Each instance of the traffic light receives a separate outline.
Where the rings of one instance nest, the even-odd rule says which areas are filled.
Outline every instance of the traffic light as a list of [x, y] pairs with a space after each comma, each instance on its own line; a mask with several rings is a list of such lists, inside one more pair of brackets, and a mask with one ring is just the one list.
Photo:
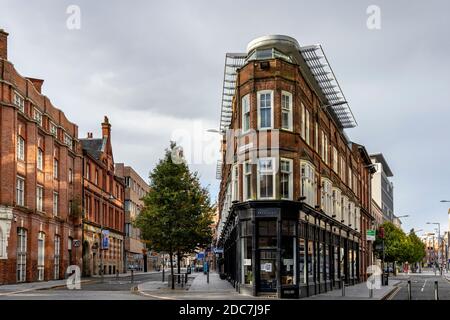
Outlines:
[[379, 238], [384, 239], [385, 235], [384, 231], [384, 227], [380, 226], [382, 227], [379, 227]]

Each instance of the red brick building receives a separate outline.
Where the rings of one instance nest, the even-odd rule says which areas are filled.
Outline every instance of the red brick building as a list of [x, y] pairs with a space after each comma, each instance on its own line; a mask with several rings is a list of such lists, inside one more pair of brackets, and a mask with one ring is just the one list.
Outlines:
[[[106, 115], [102, 127], [102, 138], [94, 138], [90, 132], [86, 139], [80, 139], [82, 145], [84, 158], [83, 165], [83, 195], [84, 207], [83, 230], [83, 273], [88, 276], [100, 274], [100, 269], [106, 274], [114, 274], [118, 271], [123, 273], [124, 267], [124, 225], [125, 221], [124, 204], [124, 180], [116, 175], [111, 140], [111, 126]], [[101, 237], [102, 231], [105, 236]]]
[[81, 247], [76, 246], [81, 238], [81, 193], [82, 153], [78, 135], [78, 126], [69, 121], [61, 110], [57, 109], [41, 91], [43, 80], [21, 76], [7, 57], [7, 33], [0, 29], [0, 223], [0, 284], [59, 279], [63, 279], [68, 265], [81, 265]]
[[344, 130], [356, 126], [356, 122], [320, 45], [301, 47], [295, 39], [277, 35], [258, 38], [248, 44], [247, 53], [227, 54], [223, 90], [221, 128], [224, 135], [222, 166], [219, 170], [221, 181], [218, 205], [220, 218], [218, 246], [224, 249], [224, 271], [243, 290], [253, 294], [276, 293], [281, 297], [304, 297], [342, 287], [342, 279], [349, 285], [365, 280], [367, 266], [372, 263], [371, 243], [366, 240], [365, 231], [372, 226], [371, 207], [371, 161], [364, 147], [350, 140]]

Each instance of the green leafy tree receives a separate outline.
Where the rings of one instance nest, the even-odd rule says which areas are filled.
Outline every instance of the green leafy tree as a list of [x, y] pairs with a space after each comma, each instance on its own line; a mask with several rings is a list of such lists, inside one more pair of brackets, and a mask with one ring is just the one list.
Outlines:
[[173, 260], [175, 253], [178, 258], [178, 270], [180, 270], [180, 260], [183, 254], [190, 253], [200, 247], [205, 247], [211, 243], [212, 233], [211, 229], [213, 209], [207, 189], [201, 187], [197, 173], [191, 173], [180, 152], [181, 149], [177, 147], [175, 143], [171, 142], [170, 147], [154, 169], [150, 174], [150, 192], [143, 198], [144, 207], [134, 224], [141, 229], [143, 239], [147, 242], [149, 248], [156, 251], [169, 253], [172, 278], [172, 289], [174, 289], [174, 267]]
[[[404, 232], [400, 228], [396, 227], [392, 222], [387, 221], [380, 226], [384, 228], [384, 261], [389, 262], [402, 261], [404, 258], [404, 251], [406, 244], [406, 236]], [[379, 233], [377, 233], [377, 237], [374, 245], [382, 244], [383, 240], [379, 237]], [[382, 251], [377, 251], [378, 258], [382, 258]]]
[[426, 256], [425, 245], [415, 233], [413, 228], [407, 237], [408, 243], [408, 260], [405, 260], [410, 263], [414, 263], [422, 261], [425, 256]]

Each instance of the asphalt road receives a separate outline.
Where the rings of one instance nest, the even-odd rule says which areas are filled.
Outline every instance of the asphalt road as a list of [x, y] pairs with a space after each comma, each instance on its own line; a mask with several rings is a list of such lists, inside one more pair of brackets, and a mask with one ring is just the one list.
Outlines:
[[403, 281], [398, 285], [399, 289], [389, 298], [392, 300], [408, 300], [408, 288], [407, 281], [410, 280], [411, 282], [411, 300], [435, 300], [435, 281], [438, 281], [438, 294], [439, 300], [450, 300], [450, 282], [441, 276], [414, 274], [409, 275], [401, 276], [395, 278]]
[[89, 278], [90, 281], [82, 283], [80, 290], [70, 290], [65, 287], [14, 293], [2, 296], [0, 300], [125, 300], [148, 299], [150, 297], [145, 297], [133, 292], [132, 293], [132, 288], [143, 282], [150, 281], [162, 281], [162, 273], [157, 274], [145, 274], [135, 275], [132, 284], [131, 280], [131, 276], [116, 278], [105, 277], [102, 283], [100, 278]]

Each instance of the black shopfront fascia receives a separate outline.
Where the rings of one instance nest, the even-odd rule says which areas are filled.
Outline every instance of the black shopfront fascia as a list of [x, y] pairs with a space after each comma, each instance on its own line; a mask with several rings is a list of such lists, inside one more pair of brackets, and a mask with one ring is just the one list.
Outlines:
[[[229, 216], [220, 241], [224, 248], [224, 270], [232, 284], [249, 289], [253, 295], [271, 291], [279, 297], [288, 297], [292, 298], [309, 296], [341, 287], [341, 277], [345, 277], [346, 284], [353, 284], [359, 281], [359, 250], [358, 243], [348, 239], [350, 235], [360, 236], [358, 233], [321, 212], [314, 209], [302, 202], [288, 201], [260, 200], [234, 204]], [[283, 238], [282, 225], [283, 221], [295, 221], [295, 227], [294, 236], [296, 240], [294, 265], [296, 284], [282, 285], [282, 266]], [[248, 239], [251, 243], [251, 286], [245, 285], [242, 272], [243, 264], [241, 256], [241, 235], [243, 222], [247, 223], [244, 228], [251, 228], [251, 235]], [[272, 287], [268, 288], [265, 281], [261, 286], [261, 256], [263, 252], [265, 256], [272, 253], [276, 256], [274, 267], [276, 271], [275, 277], [276, 291]], [[276, 246], [260, 248], [259, 223], [265, 221], [273, 221], [276, 225]], [[303, 283], [300, 283], [300, 266], [299, 261], [303, 257], [303, 268], [307, 268]], [[304, 254], [301, 258], [299, 242], [300, 238], [304, 240]], [[308, 219], [300, 220], [300, 212], [304, 213]], [[311, 278], [309, 267], [314, 267]], [[321, 222], [325, 224], [325, 229], [320, 226]], [[340, 232], [333, 232], [334, 228]], [[313, 247], [308, 246], [311, 241]], [[328, 260], [325, 258], [328, 251]], [[310, 256], [315, 262], [310, 261]], [[353, 253], [350, 257], [349, 252]]]

